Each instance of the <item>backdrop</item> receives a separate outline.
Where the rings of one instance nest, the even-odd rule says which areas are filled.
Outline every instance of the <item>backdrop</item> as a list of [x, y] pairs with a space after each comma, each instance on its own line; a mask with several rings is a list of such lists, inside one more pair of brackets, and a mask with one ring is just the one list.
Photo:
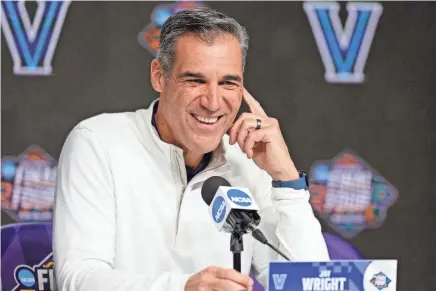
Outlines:
[[[214, 2], [198, 3], [152, 2], [53, 2], [43, 3], [2, 1], [1, 75], [2, 225], [15, 228], [8, 237], [2, 235], [2, 257], [8, 252], [27, 252], [7, 247], [19, 239], [17, 223], [32, 222], [44, 231], [43, 235], [49, 242], [51, 228], [41, 223], [50, 222], [57, 159], [67, 134], [80, 120], [104, 112], [115, 112], [147, 107], [157, 96], [150, 85], [149, 66], [158, 43], [159, 25], [177, 9], [194, 5], [207, 5], [233, 17], [246, 27], [251, 37], [245, 80], [246, 87], [271, 116], [278, 118], [296, 166], [309, 173], [312, 197], [311, 202], [325, 232], [358, 251], [367, 259], [399, 259], [399, 290], [436, 290], [436, 279], [431, 268], [436, 259], [435, 192], [433, 183], [436, 170], [436, 3], [416, 2], [348, 3], [258, 2]], [[17, 265], [25, 263], [30, 267], [16, 278], [13, 273], [14, 268], [2, 269], [2, 284], [5, 291], [17, 286], [25, 287], [23, 278], [36, 271], [35, 265], [43, 266], [51, 272], [52, 262], [49, 252], [15, 256]], [[339, 256], [348, 256], [343, 245], [331, 240], [330, 250]], [[43, 285], [49, 290], [48, 279]]]

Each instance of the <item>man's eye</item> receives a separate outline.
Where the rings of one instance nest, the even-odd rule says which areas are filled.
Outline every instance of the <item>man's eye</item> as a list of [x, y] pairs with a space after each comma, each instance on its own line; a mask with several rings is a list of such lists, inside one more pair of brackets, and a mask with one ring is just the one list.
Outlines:
[[199, 84], [203, 84], [205, 83], [204, 80], [200, 79], [188, 79], [187, 82], [190, 83]]
[[226, 81], [222, 83], [226, 89], [232, 89], [238, 86], [237, 85], [237, 84], [233, 82], [227, 81]]

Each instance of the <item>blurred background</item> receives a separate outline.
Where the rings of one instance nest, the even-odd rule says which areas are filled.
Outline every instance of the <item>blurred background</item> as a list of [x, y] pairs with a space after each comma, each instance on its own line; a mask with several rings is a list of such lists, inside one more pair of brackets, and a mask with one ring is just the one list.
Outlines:
[[245, 76], [245, 86], [270, 115], [278, 119], [296, 165], [309, 174], [312, 206], [322, 225], [331, 257], [337, 259], [398, 259], [398, 291], [436, 291], [436, 278], [431, 267], [436, 259], [436, 209], [435, 200], [436, 144], [436, 3], [426, 2], [166, 2], [67, 2], [1, 1], [1, 143], [2, 207], [1, 220], [2, 290], [20, 290], [32, 287], [25, 279], [32, 278], [47, 290], [53, 290], [51, 243], [51, 222], [57, 161], [64, 141], [71, 129], [82, 119], [104, 112], [116, 112], [148, 107], [149, 103], [157, 97], [150, 84], [149, 67], [159, 45], [160, 26], [173, 13], [183, 8], [206, 5], [233, 17], [246, 27], [251, 37]]

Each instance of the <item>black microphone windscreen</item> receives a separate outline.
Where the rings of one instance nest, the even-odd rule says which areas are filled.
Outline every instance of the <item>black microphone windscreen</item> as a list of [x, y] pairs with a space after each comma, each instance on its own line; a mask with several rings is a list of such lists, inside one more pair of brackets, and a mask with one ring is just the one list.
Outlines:
[[229, 182], [225, 179], [221, 177], [217, 176], [213, 176], [204, 181], [201, 190], [202, 197], [206, 204], [210, 205], [217, 191], [220, 186], [225, 186], [229, 187], [231, 186]]

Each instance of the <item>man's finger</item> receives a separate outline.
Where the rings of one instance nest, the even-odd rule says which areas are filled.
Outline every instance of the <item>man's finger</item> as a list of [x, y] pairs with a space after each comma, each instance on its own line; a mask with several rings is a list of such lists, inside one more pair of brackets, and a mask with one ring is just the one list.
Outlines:
[[261, 119], [261, 128], [259, 129], [265, 129], [274, 126], [274, 124], [273, 120], [269, 118], [265, 119], [255, 118], [257, 117], [253, 115], [253, 117], [247, 118], [246, 118], [241, 122], [237, 124], [236, 125], [233, 135], [234, 134], [237, 136], [231, 136], [232, 138], [236, 138], [236, 139], [242, 150], [244, 149], [245, 140], [248, 134], [249, 134], [254, 131], [257, 131], [257, 119]]
[[254, 131], [257, 123], [255, 120], [249, 119], [245, 119], [241, 124], [238, 130], [237, 135], [237, 141], [242, 151], [243, 149], [244, 151], [244, 146], [246, 138], [250, 132]]
[[257, 101], [244, 87], [242, 91], [243, 99], [245, 101], [249, 108], [252, 113], [263, 117], [267, 117], [267, 115], [263, 109], [258, 101]]
[[253, 285], [253, 281], [249, 276], [241, 274], [235, 270], [231, 269], [227, 269], [217, 268], [215, 274], [217, 278], [221, 279], [225, 279], [233, 281], [243, 286], [248, 288], [249, 287], [251, 288]]
[[260, 118], [259, 117], [251, 113], [246, 113], [244, 112], [234, 123], [230, 129], [229, 136], [230, 134], [230, 143], [233, 144], [237, 141], [237, 137], [238, 133], [240, 130], [239, 128], [244, 121], [244, 120], [248, 119], [252, 119], [254, 120], [258, 118]]
[[243, 149], [249, 159], [253, 159], [254, 153], [253, 149], [256, 143], [261, 141], [265, 138], [267, 134], [270, 129], [266, 128], [258, 130], [257, 130], [250, 133], [245, 140], [244, 149]]
[[209, 284], [208, 286], [214, 291], [233, 291], [252, 290], [248, 287], [247, 287], [235, 282], [228, 279], [224, 279], [214, 278]]

